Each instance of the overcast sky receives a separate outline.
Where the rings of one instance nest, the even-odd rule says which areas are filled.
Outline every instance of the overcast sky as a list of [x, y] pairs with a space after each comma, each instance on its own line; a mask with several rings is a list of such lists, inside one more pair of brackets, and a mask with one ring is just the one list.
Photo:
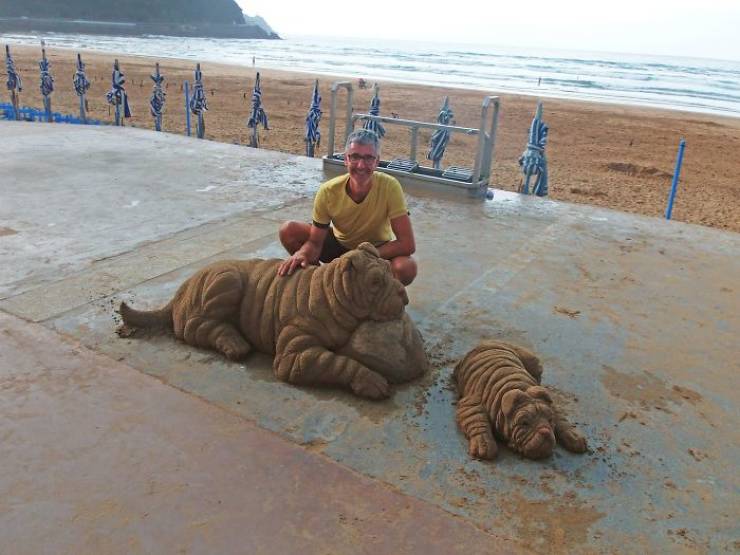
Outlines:
[[740, 61], [740, 0], [619, 0], [608, 2], [597, 0], [524, 0], [500, 2], [496, 0], [456, 0], [438, 3], [446, 8], [434, 9], [432, 0], [375, 0], [360, 2], [329, 0], [236, 0], [249, 15], [260, 15], [280, 34], [422, 40], [561, 49], [568, 49], [718, 58]]

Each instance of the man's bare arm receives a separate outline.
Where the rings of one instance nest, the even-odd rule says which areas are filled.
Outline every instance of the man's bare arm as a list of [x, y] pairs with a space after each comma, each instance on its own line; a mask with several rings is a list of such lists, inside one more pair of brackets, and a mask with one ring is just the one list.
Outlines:
[[403, 215], [396, 218], [392, 219], [390, 223], [396, 239], [388, 242], [378, 248], [380, 256], [385, 259], [390, 260], [399, 256], [411, 256], [415, 251], [415, 240], [410, 217], [407, 215]]
[[278, 275], [283, 276], [290, 275], [297, 269], [306, 267], [317, 263], [319, 259], [325, 238], [328, 232], [328, 228], [321, 228], [311, 224], [311, 227], [308, 239], [301, 247], [301, 248], [281, 264], [278, 270]]

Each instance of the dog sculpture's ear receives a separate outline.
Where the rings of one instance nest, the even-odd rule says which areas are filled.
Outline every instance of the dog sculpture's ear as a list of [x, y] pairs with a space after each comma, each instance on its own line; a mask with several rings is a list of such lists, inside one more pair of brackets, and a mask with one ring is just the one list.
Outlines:
[[368, 242], [362, 242], [356, 249], [361, 250], [369, 253], [376, 257], [379, 257], [379, 253], [376, 248], [375, 246]]
[[544, 387], [540, 386], [531, 386], [525, 391], [528, 395], [534, 398], [542, 400], [549, 404], [554, 403], [548, 391]]
[[508, 392], [503, 395], [501, 403], [501, 409], [506, 417], [508, 418], [512, 417], [518, 406], [531, 399], [527, 394], [520, 390], [516, 389]]

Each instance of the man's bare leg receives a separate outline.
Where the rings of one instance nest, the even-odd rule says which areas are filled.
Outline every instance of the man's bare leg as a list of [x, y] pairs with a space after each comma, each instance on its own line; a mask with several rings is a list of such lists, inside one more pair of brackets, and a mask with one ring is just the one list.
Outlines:
[[[289, 254], [293, 254], [300, 249], [309, 237], [311, 228], [310, 224], [298, 221], [286, 221], [281, 226], [279, 230], [279, 237], [282, 244]], [[399, 256], [390, 261], [393, 274], [405, 286], [413, 282], [417, 274], [417, 265], [414, 259], [409, 256]]]
[[305, 222], [293, 221], [286, 221], [281, 226], [279, 230], [279, 237], [282, 244], [289, 254], [293, 254], [300, 249], [309, 237], [311, 225]]
[[394, 276], [405, 286], [407, 286], [413, 282], [417, 274], [417, 265], [412, 256], [399, 256], [391, 259], [391, 268]]

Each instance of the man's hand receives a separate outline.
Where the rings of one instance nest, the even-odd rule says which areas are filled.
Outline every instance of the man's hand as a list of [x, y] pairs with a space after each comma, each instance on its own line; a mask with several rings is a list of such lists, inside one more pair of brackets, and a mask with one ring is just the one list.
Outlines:
[[305, 268], [311, 263], [304, 252], [300, 249], [281, 264], [278, 269], [278, 276], [292, 275], [296, 269]]

